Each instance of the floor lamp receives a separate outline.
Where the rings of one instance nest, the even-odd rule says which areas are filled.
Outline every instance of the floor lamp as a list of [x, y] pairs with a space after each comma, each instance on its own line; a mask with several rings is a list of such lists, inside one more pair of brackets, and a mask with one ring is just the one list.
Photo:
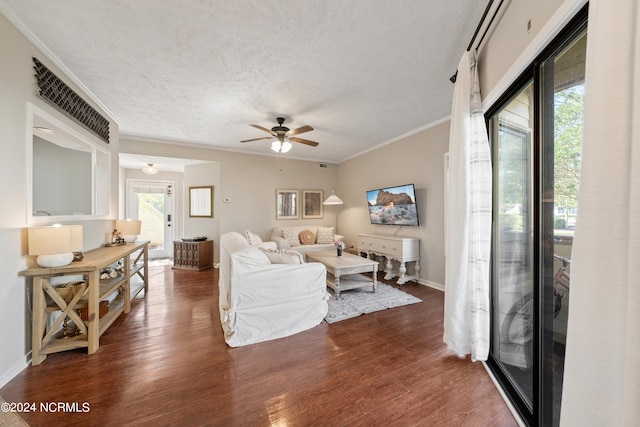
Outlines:
[[332, 193], [323, 203], [323, 205], [335, 205], [336, 207], [336, 213], [335, 226], [334, 233], [338, 234], [337, 233], [337, 230], [338, 206], [344, 204], [344, 203], [339, 197], [335, 195], [335, 191], [333, 190], [332, 189]]

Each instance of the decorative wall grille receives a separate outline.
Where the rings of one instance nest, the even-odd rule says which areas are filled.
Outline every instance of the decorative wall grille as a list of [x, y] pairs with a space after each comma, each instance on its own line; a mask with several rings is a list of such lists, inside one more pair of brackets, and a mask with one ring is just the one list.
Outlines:
[[34, 57], [34, 68], [36, 72], [35, 76], [37, 81], [38, 89], [38, 95], [43, 99], [55, 106], [89, 130], [107, 143], [109, 143], [109, 121], [93, 108], [79, 95], [43, 64], [39, 60]]

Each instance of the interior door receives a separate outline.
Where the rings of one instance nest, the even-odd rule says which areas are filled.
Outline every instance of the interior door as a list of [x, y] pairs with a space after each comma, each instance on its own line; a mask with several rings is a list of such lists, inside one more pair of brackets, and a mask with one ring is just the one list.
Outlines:
[[174, 217], [173, 194], [174, 182], [164, 181], [146, 181], [132, 180], [128, 182], [127, 193], [127, 217], [141, 220], [141, 233], [138, 239], [149, 241], [149, 258], [169, 258], [173, 256], [173, 248], [172, 243], [174, 239], [173, 226]]

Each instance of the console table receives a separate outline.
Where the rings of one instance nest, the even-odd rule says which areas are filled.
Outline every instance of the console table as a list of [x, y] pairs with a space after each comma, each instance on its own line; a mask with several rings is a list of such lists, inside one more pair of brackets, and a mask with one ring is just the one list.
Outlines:
[[205, 240], [203, 241], [174, 241], [174, 269], [202, 270], [214, 267], [213, 266], [213, 240]]
[[[419, 277], [420, 266], [419, 239], [406, 237], [397, 237], [384, 235], [358, 234], [358, 252], [365, 255], [369, 258], [373, 255], [381, 256], [385, 257], [387, 261], [384, 269], [385, 275], [385, 280], [392, 280], [396, 275], [392, 269], [392, 260], [397, 260], [400, 264], [397, 276], [398, 276], [397, 284], [401, 285], [411, 280], [417, 280]], [[407, 276], [406, 262], [415, 262], [414, 275]]]
[[[147, 295], [148, 287], [148, 242], [136, 242], [108, 247], [103, 247], [85, 252], [83, 259], [65, 266], [48, 268], [36, 267], [21, 271], [19, 275], [31, 278], [33, 290], [32, 315], [32, 365], [39, 365], [51, 353], [86, 347], [89, 355], [95, 353], [99, 347], [99, 337], [104, 333], [120, 314], [131, 311], [131, 302], [143, 289]], [[61, 289], [51, 284], [53, 277], [64, 276], [75, 282], [73, 296], [68, 303], [61, 294]], [[114, 278], [100, 279], [101, 271], [118, 262], [122, 267]], [[47, 327], [47, 313], [62, 312], [51, 326]]]

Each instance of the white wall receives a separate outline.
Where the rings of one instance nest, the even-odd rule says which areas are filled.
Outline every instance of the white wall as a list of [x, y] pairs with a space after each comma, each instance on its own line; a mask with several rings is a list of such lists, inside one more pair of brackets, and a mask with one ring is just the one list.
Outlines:
[[[345, 235], [347, 245], [356, 244], [357, 233], [386, 234], [407, 237], [415, 237], [420, 239], [420, 282], [439, 288], [444, 284], [444, 177], [443, 155], [448, 151], [449, 135], [449, 120], [428, 128], [338, 165], [336, 193], [344, 201], [344, 205], [340, 206], [338, 221], [338, 233]], [[411, 183], [415, 184], [417, 207], [419, 213], [420, 227], [380, 226], [370, 225], [366, 196], [366, 191], [379, 188]]]
[[[7, 382], [28, 364], [31, 348], [31, 316], [27, 291], [29, 282], [19, 275], [20, 270], [35, 265], [34, 258], [27, 255], [26, 232], [27, 224], [27, 195], [31, 193], [27, 186], [27, 143], [31, 143], [32, 129], [27, 129], [27, 102], [31, 103], [77, 131], [89, 140], [100, 140], [35, 95], [35, 81], [32, 57], [36, 57], [54, 72], [79, 94], [84, 95], [82, 90], [72, 82], [4, 17], [0, 14], [0, 56], [2, 63], [0, 79], [0, 141], [2, 152], [0, 159], [0, 182], [4, 183], [2, 208], [0, 212], [0, 307], [0, 324], [5, 325], [0, 354], [0, 387]], [[106, 232], [112, 225], [112, 220], [73, 221], [84, 226], [84, 249], [97, 247], [102, 243]], [[115, 218], [117, 210], [118, 157], [114, 154], [112, 162], [110, 217]], [[119, 145], [117, 122], [110, 121], [110, 144], [101, 143], [113, 153], [117, 153]], [[109, 116], [87, 96], [82, 97], [104, 115]]]
[[[586, 4], [586, 0], [549, 0], [521, 1], [511, 0], [494, 30], [486, 39], [481, 48], [479, 60], [480, 86], [485, 106], [489, 107], [517, 78], [532, 62], [548, 44], [581, 8]], [[527, 29], [530, 21], [532, 27]]]
[[[183, 203], [180, 210], [183, 214], [184, 220], [184, 236], [188, 237], [205, 236], [214, 241], [214, 262], [218, 262], [219, 255], [220, 216], [218, 213], [220, 212], [222, 200], [219, 196], [220, 184], [220, 164], [216, 162], [205, 163], [185, 166], [184, 178], [184, 184], [182, 188], [182, 193], [184, 194]], [[204, 186], [213, 186], [213, 217], [189, 217], [189, 187], [201, 187]]]

